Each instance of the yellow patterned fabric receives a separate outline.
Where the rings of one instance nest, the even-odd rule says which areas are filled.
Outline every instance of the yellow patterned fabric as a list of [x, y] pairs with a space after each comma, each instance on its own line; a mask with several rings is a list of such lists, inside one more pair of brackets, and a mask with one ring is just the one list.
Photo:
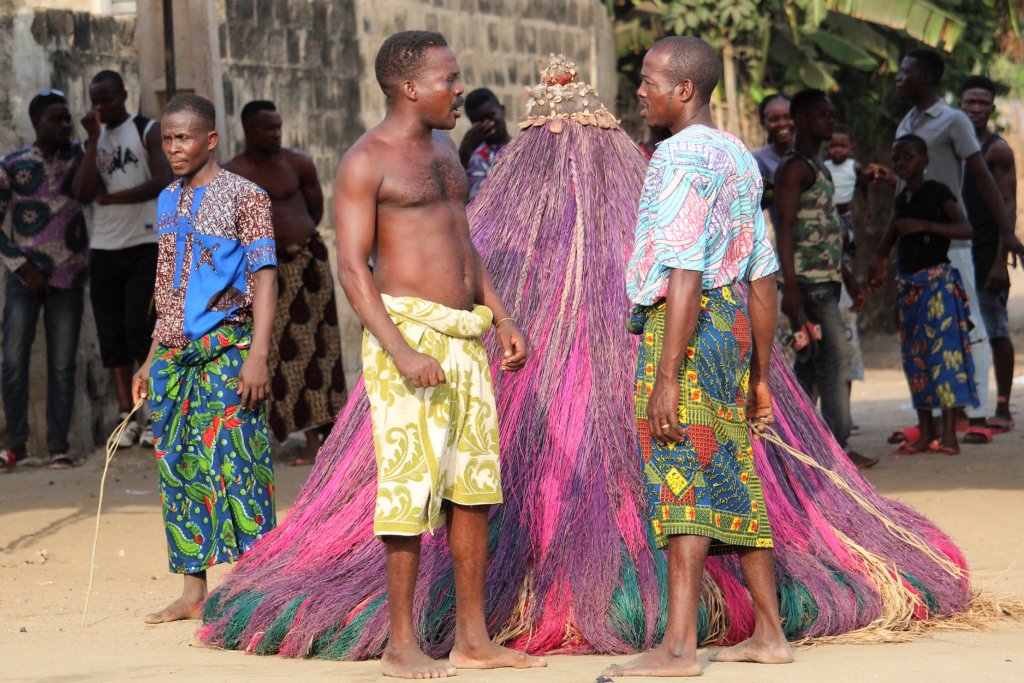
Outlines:
[[483, 505], [501, 503], [498, 424], [487, 354], [480, 338], [493, 321], [489, 308], [477, 305], [472, 311], [457, 310], [417, 298], [382, 296], [386, 309], [411, 347], [438, 360], [446, 376], [446, 384], [418, 390], [400, 374], [391, 357], [369, 332], [364, 331], [362, 350], [364, 381], [370, 404], [379, 485], [373, 526], [375, 535], [418, 535], [443, 524], [442, 500], [464, 505]]

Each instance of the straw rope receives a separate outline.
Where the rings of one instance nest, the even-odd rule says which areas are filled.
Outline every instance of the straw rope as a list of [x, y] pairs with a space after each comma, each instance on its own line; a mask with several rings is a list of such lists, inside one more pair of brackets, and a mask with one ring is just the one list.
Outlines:
[[800, 462], [825, 474], [834, 485], [845, 492], [863, 509], [881, 522], [887, 531], [902, 542], [920, 551], [931, 559], [950, 575], [957, 578], [965, 578], [965, 570], [946, 557], [937, 553], [916, 534], [898, 526], [858, 491], [853, 488], [835, 471], [820, 464], [810, 457], [786, 444], [770, 426], [758, 426], [758, 436], [778, 446]]
[[104, 496], [106, 479], [109, 467], [117, 449], [117, 445], [134, 415], [143, 405], [145, 398], [140, 398], [129, 413], [113, 431], [107, 441], [104, 467], [101, 479], [95, 524], [94, 538], [91, 555], [89, 577], [82, 621], [82, 627], [86, 625], [87, 614], [94, 580], [95, 562], [100, 524], [100, 518]]

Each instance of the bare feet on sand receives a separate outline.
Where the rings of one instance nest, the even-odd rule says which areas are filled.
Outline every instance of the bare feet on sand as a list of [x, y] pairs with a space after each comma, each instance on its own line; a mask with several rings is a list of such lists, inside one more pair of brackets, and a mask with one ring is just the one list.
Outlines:
[[433, 660], [422, 652], [418, 646], [402, 647], [396, 647], [389, 644], [385, 650], [381, 659], [381, 672], [386, 676], [409, 679], [432, 679], [456, 676], [456, 670], [449, 662], [442, 660]]
[[453, 666], [459, 669], [527, 668], [546, 667], [545, 659], [529, 655], [523, 652], [503, 647], [487, 640], [485, 645], [475, 648], [457, 646], [452, 650], [449, 660]]
[[180, 620], [197, 619], [202, 616], [202, 600], [196, 601], [182, 596], [161, 611], [149, 614], [145, 618], [145, 623], [150, 624], [158, 624], [171, 622]]
[[752, 638], [731, 647], [725, 648], [716, 652], [711, 655], [711, 660], [717, 662], [746, 662], [770, 664], [784, 664], [793, 662], [793, 653], [788, 643], [758, 643]]
[[613, 677], [639, 676], [646, 677], [685, 677], [700, 676], [703, 672], [695, 654], [675, 655], [666, 648], [658, 647], [623, 665], [613, 665], [604, 670], [603, 675]]

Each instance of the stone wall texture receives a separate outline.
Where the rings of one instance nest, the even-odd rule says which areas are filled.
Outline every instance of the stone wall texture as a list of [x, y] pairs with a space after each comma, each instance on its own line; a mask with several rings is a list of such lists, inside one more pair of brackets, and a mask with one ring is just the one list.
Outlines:
[[[303, 150], [315, 161], [325, 193], [326, 211], [320, 230], [330, 247], [335, 243], [331, 212], [332, 188], [337, 164], [351, 143], [383, 117], [386, 105], [373, 74], [373, 59], [384, 38], [398, 30], [423, 29], [443, 32], [459, 60], [464, 88], [490, 87], [505, 105], [513, 132], [526, 104], [522, 89], [538, 80], [538, 61], [553, 53], [566, 53], [609, 102], [614, 101], [616, 80], [614, 48], [610, 22], [601, 0], [215, 0], [216, 31], [214, 36], [223, 90], [222, 161], [243, 149], [239, 111], [252, 99], [272, 99], [283, 113], [285, 145]], [[162, 59], [162, 51], [150, 49], [163, 41], [158, 18], [143, 13], [159, 11], [160, 2], [138, 2], [140, 20], [45, 8], [48, 3], [25, 0], [0, 0], [0, 154], [34, 139], [27, 115], [28, 100], [41, 88], [56, 87], [67, 91], [76, 120], [88, 109], [87, 85], [95, 72], [108, 67], [123, 73], [131, 100], [153, 94], [154, 83], [139, 81], [140, 60]], [[80, 387], [72, 442], [75, 452], [87, 452], [110, 427], [115, 412], [106, 374], [99, 364], [91, 311], [87, 312], [80, 356]], [[344, 362], [351, 388], [360, 370], [360, 326], [338, 288]], [[38, 390], [32, 396], [32, 451], [42, 455], [45, 442], [45, 396]], [[209, 55], [189, 55], [182, 45], [208, 45], [180, 34], [175, 40], [178, 64], [198, 64]], [[33, 364], [34, 386], [44, 386], [45, 352], [40, 329]], [[458, 142], [469, 124], [463, 117], [452, 136]], [[162, 63], [143, 65], [146, 74], [162, 73]], [[196, 30], [196, 26], [175, 26], [182, 34]], [[216, 100], [216, 92], [199, 92]]]

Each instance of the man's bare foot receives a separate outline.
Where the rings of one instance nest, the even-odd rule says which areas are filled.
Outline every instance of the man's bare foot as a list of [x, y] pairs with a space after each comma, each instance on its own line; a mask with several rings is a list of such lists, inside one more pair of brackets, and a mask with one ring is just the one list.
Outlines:
[[202, 616], [202, 600], [196, 601], [182, 596], [176, 600], [163, 610], [150, 614], [145, 617], [145, 623], [150, 624], [158, 624], [171, 622], [180, 620], [197, 619]]
[[748, 662], [770, 664], [781, 664], [790, 663], [794, 660], [792, 650], [788, 643], [784, 641], [775, 643], [759, 643], [750, 638], [736, 645], [717, 651], [711, 655], [711, 660], [717, 662]]
[[613, 677], [637, 676], [652, 677], [689, 677], [702, 675], [703, 671], [701, 666], [694, 654], [682, 655], [674, 655], [668, 648], [658, 647], [638, 657], [623, 665], [612, 665], [603, 671], [601, 675]]
[[452, 650], [449, 660], [456, 669], [528, 668], [541, 667], [547, 666], [545, 660], [539, 657], [531, 656], [524, 652], [510, 649], [488, 641], [484, 645], [477, 648], [461, 647], [457, 646]]
[[418, 646], [404, 647], [396, 647], [389, 644], [381, 657], [381, 671], [383, 675], [393, 677], [409, 679], [432, 679], [456, 676], [456, 670], [448, 661], [432, 659], [423, 653]]

